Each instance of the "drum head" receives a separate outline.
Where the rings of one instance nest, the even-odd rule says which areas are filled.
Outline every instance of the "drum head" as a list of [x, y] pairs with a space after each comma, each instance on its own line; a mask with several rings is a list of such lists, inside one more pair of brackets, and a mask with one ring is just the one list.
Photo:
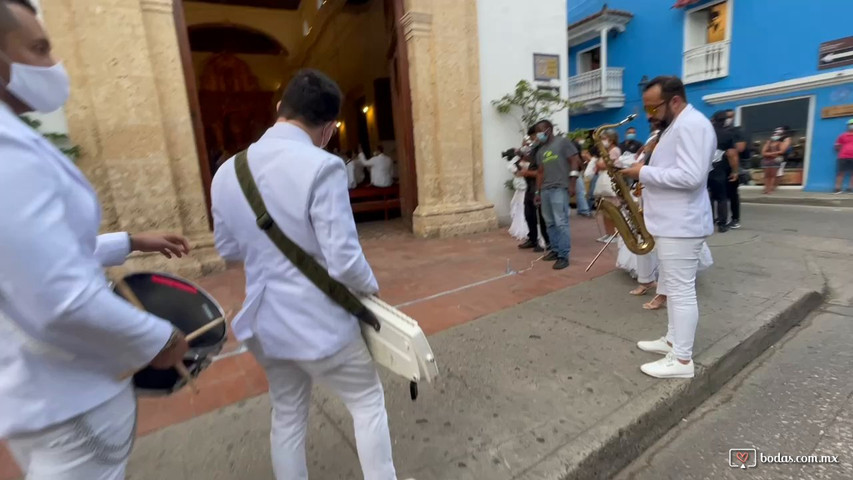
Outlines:
[[[153, 273], [139, 272], [127, 276], [123, 279], [149, 313], [169, 321], [186, 335], [202, 327], [218, 317], [224, 316], [224, 312], [219, 304], [209, 295], [199, 287], [181, 278], [161, 273]], [[190, 350], [185, 358], [184, 362], [191, 374], [196, 375], [210, 363], [210, 357], [220, 351], [226, 339], [226, 326], [223, 322], [190, 343]], [[167, 394], [183, 386], [182, 380], [175, 369], [160, 370], [147, 367], [134, 375], [134, 385], [138, 389]], [[116, 294], [121, 295], [117, 290]]]

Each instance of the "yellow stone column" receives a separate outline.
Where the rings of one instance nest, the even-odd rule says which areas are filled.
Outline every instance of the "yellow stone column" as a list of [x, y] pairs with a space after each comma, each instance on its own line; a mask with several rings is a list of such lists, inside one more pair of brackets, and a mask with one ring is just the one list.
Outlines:
[[[156, 6], [149, 0], [53, 0], [44, 4], [44, 19], [58, 55], [64, 60], [72, 80], [71, 98], [66, 109], [70, 138], [82, 148], [80, 165], [98, 192], [104, 211], [103, 231], [124, 230], [132, 232], [155, 230], [180, 232], [191, 235], [198, 251], [190, 258], [169, 262], [157, 255], [133, 255], [124, 268], [168, 270], [192, 277], [221, 268], [221, 262], [210, 254], [212, 244], [211, 235], [201, 231], [201, 222], [206, 222], [205, 214], [198, 219], [198, 208], [205, 209], [199, 180], [193, 186], [188, 165], [195, 156], [179, 137], [187, 134], [186, 141], [192, 142], [192, 129], [182, 125], [182, 119], [189, 117], [185, 92], [182, 103], [160, 83], [165, 76], [167, 85], [172, 85], [178, 77], [167, 72], [173, 67], [181, 77], [180, 63], [153, 65], [169, 57], [167, 42], [150, 41], [147, 28], [159, 28], [156, 19], [147, 21], [145, 16], [161, 14], [149, 11]], [[188, 113], [173, 118], [165, 116], [182, 109]], [[160, 55], [153, 59], [151, 43]], [[192, 205], [200, 198], [200, 206]]]
[[485, 231], [498, 227], [494, 206], [486, 201], [483, 180], [478, 34], [476, 0], [407, 0], [403, 22], [407, 40], [419, 202], [413, 217], [414, 234], [425, 237], [461, 235]]

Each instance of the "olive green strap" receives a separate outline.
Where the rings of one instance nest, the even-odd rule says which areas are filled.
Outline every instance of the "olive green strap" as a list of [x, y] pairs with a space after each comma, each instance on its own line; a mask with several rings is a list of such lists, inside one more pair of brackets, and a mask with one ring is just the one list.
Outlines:
[[236, 154], [235, 163], [236, 175], [241, 188], [255, 215], [258, 227], [266, 233], [270, 239], [286, 257], [292, 263], [318, 288], [343, 308], [361, 320], [366, 322], [379, 331], [379, 325], [361, 302], [351, 291], [338, 281], [330, 277], [326, 269], [287, 236], [284, 233], [269, 214], [252, 175], [248, 163], [247, 150]]

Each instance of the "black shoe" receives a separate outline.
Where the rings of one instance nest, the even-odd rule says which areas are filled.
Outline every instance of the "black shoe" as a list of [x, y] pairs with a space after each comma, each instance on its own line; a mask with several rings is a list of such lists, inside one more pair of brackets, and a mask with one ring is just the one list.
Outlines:
[[541, 246], [537, 245], [534, 247], [533, 247], [532, 251], [536, 253], [540, 253], [545, 251]]
[[569, 265], [569, 260], [566, 258], [558, 258], [556, 262], [554, 264], [552, 268], [555, 270], [559, 270], [567, 268]]
[[721, 233], [725, 233], [730, 229], [725, 225], [718, 225], [718, 232]]
[[543, 258], [544, 261], [554, 261], [558, 260], [558, 257], [555, 251], [549, 251]]
[[519, 245], [518, 246], [519, 249], [530, 249], [534, 248], [538, 246], [536, 243], [529, 240], [528, 240], [523, 243]]

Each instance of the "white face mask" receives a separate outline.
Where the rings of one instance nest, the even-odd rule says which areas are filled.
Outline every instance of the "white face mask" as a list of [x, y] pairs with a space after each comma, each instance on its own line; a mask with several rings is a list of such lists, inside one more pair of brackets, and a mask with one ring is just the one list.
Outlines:
[[727, 127], [731, 127], [733, 124], [733, 119], [731, 118], [726, 118], [724, 122], [724, 126]]
[[609, 147], [611, 144], [610, 140], [608, 139], [604, 139], [603, 138], [602, 143], [605, 147]]
[[0, 82], [4, 83], [8, 91], [22, 102], [34, 110], [41, 113], [50, 113], [62, 107], [66, 102], [70, 93], [70, 81], [63, 64], [59, 62], [50, 67], [35, 66], [11, 61], [4, 53], [0, 52], [0, 58], [10, 65], [10, 79], [8, 83], [0, 77]]

